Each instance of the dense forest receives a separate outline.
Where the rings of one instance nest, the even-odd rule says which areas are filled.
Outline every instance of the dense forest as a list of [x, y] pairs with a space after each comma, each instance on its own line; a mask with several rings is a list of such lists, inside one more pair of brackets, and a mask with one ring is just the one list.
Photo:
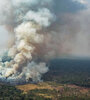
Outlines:
[[88, 59], [54, 59], [56, 60], [52, 60], [49, 64], [50, 65], [49, 70], [50, 68], [49, 72], [44, 75], [43, 79], [46, 81], [54, 81], [58, 83], [67, 84], [74, 84], [80, 86], [86, 87], [90, 87], [90, 60]]

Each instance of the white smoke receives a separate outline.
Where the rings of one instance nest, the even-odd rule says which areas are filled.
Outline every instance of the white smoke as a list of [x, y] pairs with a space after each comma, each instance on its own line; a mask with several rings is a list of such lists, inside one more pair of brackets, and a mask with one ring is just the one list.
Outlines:
[[[14, 33], [15, 37], [15, 43], [7, 52], [6, 60], [4, 60], [5, 57], [0, 60], [2, 60], [0, 64], [0, 79], [4, 80], [6, 76], [7, 80], [5, 81], [12, 83], [12, 79], [14, 81], [20, 82], [25, 81], [29, 81], [29, 79], [31, 79], [35, 82], [40, 81], [42, 74], [46, 73], [48, 70], [48, 68], [44, 62], [37, 62], [38, 59], [39, 58], [35, 57], [35, 51], [39, 51], [37, 49], [37, 45], [42, 45], [44, 41], [44, 37], [43, 30], [44, 29], [50, 25], [55, 19], [55, 18], [54, 14], [52, 14], [49, 8], [51, 8], [51, 5], [53, 5], [53, 1], [51, 0], [3, 0], [5, 1], [0, 0], [0, 20], [1, 18], [0, 23], [1, 25], [5, 25], [9, 30], [9, 26], [13, 31], [11, 32]], [[10, 58], [9, 62], [8, 59], [8, 58]], [[37, 58], [37, 59], [33, 59], [36, 58]], [[37, 53], [36, 55], [38, 55]], [[34, 54], [34, 58], [33, 56]]]

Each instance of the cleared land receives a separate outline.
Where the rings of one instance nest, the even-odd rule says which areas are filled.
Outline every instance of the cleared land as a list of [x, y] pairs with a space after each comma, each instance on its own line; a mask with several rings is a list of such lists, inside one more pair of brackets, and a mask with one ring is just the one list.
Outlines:
[[[65, 85], [54, 83], [56, 82], [51, 83], [53, 82], [41, 82], [43, 83], [33, 84], [29, 84], [16, 86], [16, 88], [17, 88], [23, 91], [23, 93], [28, 94], [33, 94], [35, 96], [41, 96], [41, 97], [53, 100], [59, 100], [59, 99], [64, 97], [69, 98], [67, 97], [76, 98], [83, 98], [81, 99], [76, 99], [79, 100], [89, 100], [90, 98], [90, 88], [79, 87], [79, 86], [74, 85], [70, 85], [66, 84], [68, 85], [63, 84]], [[72, 100], [74, 99], [69, 99]], [[67, 100], [66, 98], [65, 100]]]

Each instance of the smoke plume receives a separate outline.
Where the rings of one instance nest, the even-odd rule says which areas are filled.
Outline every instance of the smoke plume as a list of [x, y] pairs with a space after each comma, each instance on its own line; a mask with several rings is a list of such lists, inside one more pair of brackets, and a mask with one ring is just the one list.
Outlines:
[[47, 67], [45, 62], [38, 60], [38, 48], [39, 46], [44, 44], [44, 35], [43, 30], [44, 30], [51, 25], [50, 24], [55, 20], [55, 15], [50, 11], [51, 7], [53, 4], [52, 0], [6, 0], [2, 1], [0, 0], [0, 20], [0, 24], [5, 26], [10, 33], [14, 34], [15, 38], [15, 40], [12, 47], [6, 51], [5, 50], [4, 56], [3, 54], [1, 58], [0, 69], [0, 79], [8, 82], [16, 84], [19, 82], [26, 82], [32, 79], [32, 81], [37, 82], [41, 80], [42, 74], [46, 73], [48, 71], [48, 67]]

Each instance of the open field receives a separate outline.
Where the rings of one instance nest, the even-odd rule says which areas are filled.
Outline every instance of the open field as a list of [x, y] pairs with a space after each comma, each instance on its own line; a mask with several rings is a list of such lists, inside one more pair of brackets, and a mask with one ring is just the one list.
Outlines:
[[88, 88], [81, 87], [74, 85], [67, 85], [63, 84], [65, 85], [56, 83], [48, 82], [41, 82], [43, 83], [34, 84], [20, 85], [15, 87], [23, 91], [23, 93], [28, 94], [29, 93], [30, 95], [30, 93], [36, 96], [41, 96], [45, 98], [50, 98], [52, 100], [53, 99], [54, 100], [58, 100], [63, 97], [74, 97], [74, 98], [78, 97], [79, 98], [80, 97], [84, 99], [78, 99], [81, 100], [89, 100], [86, 98], [89, 98], [90, 100], [90, 89]]

